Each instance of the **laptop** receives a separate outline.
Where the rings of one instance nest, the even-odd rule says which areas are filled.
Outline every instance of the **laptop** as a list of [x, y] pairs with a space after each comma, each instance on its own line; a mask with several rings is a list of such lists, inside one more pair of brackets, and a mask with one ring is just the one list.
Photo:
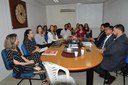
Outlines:
[[58, 41], [54, 41], [51, 46], [52, 47], [59, 47], [63, 44], [62, 43]]

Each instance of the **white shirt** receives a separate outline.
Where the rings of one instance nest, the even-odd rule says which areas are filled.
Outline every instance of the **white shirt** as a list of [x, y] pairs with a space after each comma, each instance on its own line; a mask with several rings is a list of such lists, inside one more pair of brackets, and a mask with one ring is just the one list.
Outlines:
[[71, 33], [70, 30], [67, 29], [67, 30], [64, 29], [62, 30], [60, 35], [62, 35], [64, 39], [67, 39], [70, 35], [71, 37]]
[[57, 41], [58, 39], [57, 33], [55, 36], [56, 38], [55, 40], [51, 32], [48, 32], [48, 43], [52, 43], [52, 41]]
[[44, 35], [42, 34], [43, 35], [37, 34], [35, 34], [35, 38], [34, 36], [36, 43], [37, 44], [42, 45], [47, 42], [45, 40], [44, 38]]
[[104, 41], [102, 48], [104, 48], [106, 42], [112, 34], [108, 35], [107, 35]]

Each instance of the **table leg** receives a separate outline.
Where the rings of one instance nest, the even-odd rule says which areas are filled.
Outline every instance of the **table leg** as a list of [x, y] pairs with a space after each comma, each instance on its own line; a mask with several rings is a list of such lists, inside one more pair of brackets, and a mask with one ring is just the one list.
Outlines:
[[87, 69], [86, 78], [86, 85], [93, 85], [93, 78], [94, 74], [93, 69], [89, 69], [88, 71]]

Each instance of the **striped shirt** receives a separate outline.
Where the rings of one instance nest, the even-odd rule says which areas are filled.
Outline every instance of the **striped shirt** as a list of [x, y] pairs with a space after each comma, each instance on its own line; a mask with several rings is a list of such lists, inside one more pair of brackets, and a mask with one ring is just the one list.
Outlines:
[[25, 41], [24, 42], [24, 43], [28, 52], [29, 55], [33, 54], [32, 53], [36, 48], [36, 46], [35, 48], [36, 44], [33, 39], [33, 41], [32, 41], [28, 39]]
[[8, 63], [9, 61], [10, 65], [14, 66], [12, 65], [14, 65], [13, 59], [14, 59], [20, 62], [26, 62], [20, 57], [22, 56], [21, 52], [17, 46], [17, 51], [14, 51], [10, 49], [5, 51], [7, 52]]

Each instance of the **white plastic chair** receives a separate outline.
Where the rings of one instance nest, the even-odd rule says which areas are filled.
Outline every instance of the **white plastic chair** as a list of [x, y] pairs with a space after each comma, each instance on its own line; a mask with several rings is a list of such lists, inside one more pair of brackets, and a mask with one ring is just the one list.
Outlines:
[[[69, 71], [69, 70], [63, 67], [53, 63], [49, 62], [43, 62], [43, 64], [46, 70], [48, 78], [49, 78], [51, 85], [60, 85], [64, 83], [64, 85], [76, 85], [76, 83], [74, 79], [70, 76]], [[64, 74], [59, 74], [60, 72], [64, 72]]]

